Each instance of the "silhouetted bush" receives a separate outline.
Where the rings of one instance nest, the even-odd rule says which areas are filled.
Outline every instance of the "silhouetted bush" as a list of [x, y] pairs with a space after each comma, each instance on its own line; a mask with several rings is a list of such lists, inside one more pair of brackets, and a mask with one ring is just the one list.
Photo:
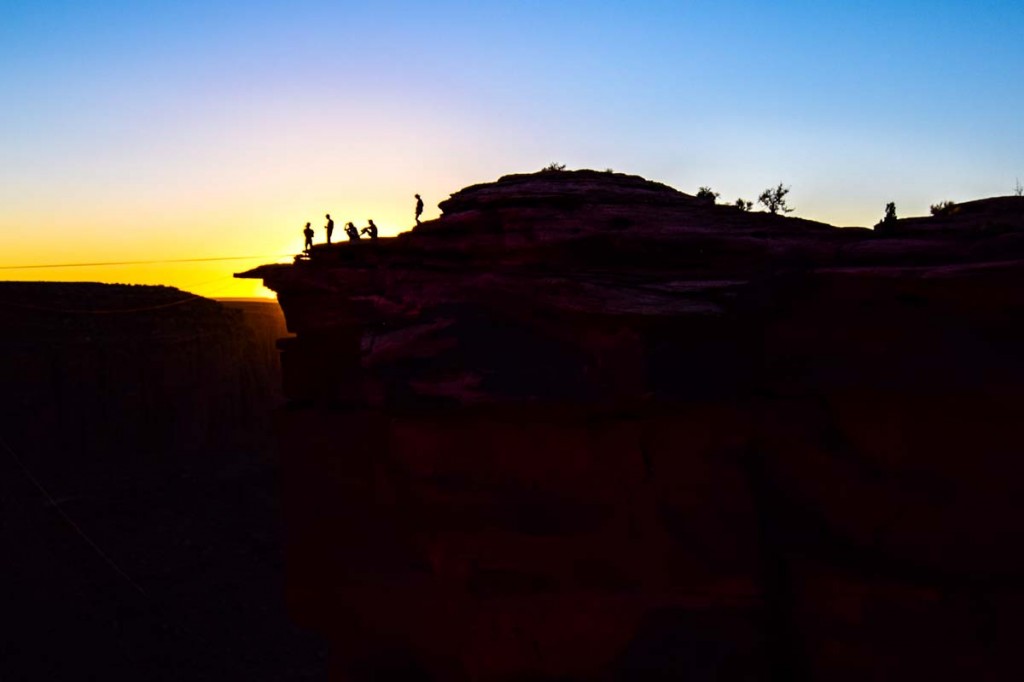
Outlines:
[[790, 188], [782, 186], [781, 182], [777, 187], [769, 188], [762, 192], [757, 201], [764, 205], [770, 213], [775, 214], [781, 211], [785, 213], [791, 212], [795, 210], [787, 206], [785, 196], [789, 193]]
[[739, 198], [737, 198], [733, 205], [737, 208], [743, 211], [751, 211], [753, 204], [753, 202]]
[[715, 192], [708, 186], [701, 186], [696, 195], [697, 199], [710, 204], [714, 204], [719, 196], [719, 193]]
[[894, 228], [897, 220], [896, 211], [894, 202], [890, 202], [886, 204], [884, 217], [880, 222], [875, 225], [875, 229], [881, 231], [888, 231]]
[[1019, 178], [1017, 178], [1016, 183], [1014, 189], [1014, 195], [1019, 197], [1024, 195], [1024, 186], [1021, 185]]
[[950, 215], [956, 212], [957, 208], [955, 202], [946, 200], [930, 206], [931, 216], [943, 216]]
[[553, 162], [541, 170], [544, 172], [557, 172], [566, 170], [566, 165], [555, 162]]

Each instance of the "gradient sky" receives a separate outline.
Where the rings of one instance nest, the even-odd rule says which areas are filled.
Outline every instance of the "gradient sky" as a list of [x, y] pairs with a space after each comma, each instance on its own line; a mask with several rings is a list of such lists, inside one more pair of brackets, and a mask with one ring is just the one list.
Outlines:
[[[641, 174], [690, 193], [708, 184], [730, 201], [784, 181], [797, 215], [841, 225], [871, 225], [882, 217], [885, 203], [895, 200], [899, 216], [926, 214], [931, 203], [1010, 194], [1018, 177], [1024, 181], [1024, 2], [864, 1], [860, 2], [666, 1], [345, 2], [6, 0], [0, 4], [0, 263], [0, 278], [166, 283], [209, 296], [268, 295], [256, 282], [231, 280], [230, 273], [301, 250], [303, 223], [310, 221], [323, 241], [324, 212], [362, 226], [372, 217], [386, 236], [411, 227], [414, 192], [422, 193], [431, 218], [438, 202], [465, 186], [553, 163]], [[19, 270], [14, 265], [229, 257], [256, 256], [256, 260]]]

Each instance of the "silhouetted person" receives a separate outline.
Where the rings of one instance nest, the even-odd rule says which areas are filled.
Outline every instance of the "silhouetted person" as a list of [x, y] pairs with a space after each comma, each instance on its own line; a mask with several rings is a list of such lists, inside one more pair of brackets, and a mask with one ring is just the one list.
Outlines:
[[416, 201], [415, 212], [415, 217], [416, 223], [418, 226], [421, 222], [420, 217], [423, 211], [423, 202], [419, 194], [415, 194]]
[[332, 236], [334, 229], [334, 221], [331, 219], [330, 214], [326, 214], [327, 222], [325, 226], [327, 238], [327, 244], [331, 243]]
[[360, 239], [359, 231], [352, 222], [348, 222], [345, 227], [345, 231], [351, 241], [355, 241]]
[[311, 227], [311, 223], [307, 222], [303, 231], [305, 239], [304, 251], [308, 252], [312, 248], [313, 244], [314, 231]]
[[371, 239], [376, 239], [378, 235], [377, 227], [374, 223], [372, 219], [368, 220], [369, 225], [361, 230], [361, 234], [368, 234]]

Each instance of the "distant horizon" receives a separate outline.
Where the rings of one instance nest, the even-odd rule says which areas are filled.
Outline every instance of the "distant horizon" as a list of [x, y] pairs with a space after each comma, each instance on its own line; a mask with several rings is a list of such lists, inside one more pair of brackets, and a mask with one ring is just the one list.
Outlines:
[[[413, 227], [414, 193], [423, 196], [426, 219], [438, 217], [437, 204], [465, 186], [557, 163], [632, 173], [694, 194], [704, 184], [719, 192], [723, 203], [747, 199], [780, 182], [790, 187], [795, 216], [839, 226], [873, 226], [891, 200], [901, 216], [926, 215], [932, 203], [1007, 195], [1024, 175], [1024, 137], [1013, 134], [1024, 97], [1017, 66], [1024, 62], [1024, 4], [894, 1], [853, 7], [804, 2], [770, 5], [744, 0], [717, 2], [462, 3], [446, 0], [365, 5], [309, 0], [288, 3], [179, 2], [158, 4], [102, 0], [92, 3], [8, 3], [0, 11], [0, 84], [12, 105], [0, 111], [0, 141], [7, 161], [0, 169], [0, 266], [299, 253], [307, 220], [323, 242], [325, 214], [363, 226], [371, 217], [386, 237]], [[127, 266], [95, 271], [97, 281], [163, 283], [206, 295], [269, 295], [256, 280], [233, 280], [231, 265], [212, 262]], [[79, 277], [61, 271], [48, 278]]]
[[[67, 283], [160, 286], [171, 287], [187, 293], [217, 301], [272, 301], [277, 302], [277, 293], [263, 286], [260, 280], [238, 279], [233, 276], [237, 272], [264, 264], [292, 262], [293, 257], [301, 253], [301, 249], [295, 253], [278, 256], [215, 256], [190, 259], [144, 260], [121, 262], [54, 264], [30, 264], [21, 266], [0, 262], [0, 281], [14, 282]], [[175, 282], [176, 277], [171, 276], [167, 282], [153, 279], [161, 269], [153, 266], [170, 266], [187, 263], [191, 272], [197, 263], [213, 263], [222, 261], [237, 262], [251, 261], [252, 265], [238, 270], [234, 269], [210, 282], [195, 282], [191, 285]], [[145, 277], [131, 279], [119, 277], [110, 270], [120, 268], [145, 268]], [[83, 268], [90, 269], [103, 268], [103, 279], [85, 279], [75, 276], [74, 272]], [[953, 203], [960, 204], [1021, 195], [1012, 191], [1006, 194], [964, 199]], [[47, 270], [72, 270], [62, 277], [53, 280], [43, 276]], [[667, 183], [648, 178], [638, 173], [605, 169], [613, 172], [637, 177], [671, 186]], [[838, 229], [859, 228], [873, 228], [874, 224], [858, 225], [838, 225], [826, 223]], [[900, 214], [897, 204], [899, 219], [929, 217], [931, 212], [918, 215]], [[3, 276], [7, 273], [40, 273], [40, 277]], [[753, 212], [766, 212], [765, 208], [757, 203], [755, 194], [751, 194], [754, 205]], [[533, 171], [507, 172], [500, 176], [535, 173], [545, 169], [538, 169]], [[784, 217], [813, 220], [794, 211]], [[340, 225], [336, 229], [334, 243], [346, 241], [337, 237], [343, 233]], [[715, 204], [728, 207], [731, 201], [718, 197]], [[566, 171], [599, 171], [593, 168], [565, 168]], [[313, 244], [326, 244], [323, 235], [318, 233]], [[211, 284], [216, 285], [209, 293], [201, 293], [202, 288]], [[469, 183], [466, 187], [496, 181], [497, 177], [492, 180]], [[416, 227], [412, 225], [408, 229], [385, 236], [395, 236]], [[693, 197], [697, 191], [690, 192], [672, 187]], [[218, 293], [227, 289], [239, 293]], [[1014, 190], [1020, 191], [1019, 183]]]
[[266, 296], [205, 296], [168, 284], [160, 283], [144, 284], [128, 282], [103, 282], [92, 280], [60, 280], [32, 279], [0, 279], [0, 285], [51, 285], [66, 285], [71, 286], [78, 285], [93, 286], [98, 285], [116, 287], [120, 286], [129, 287], [144, 287], [172, 289], [191, 296], [219, 302], [277, 302], [276, 293], [266, 290], [270, 293]]

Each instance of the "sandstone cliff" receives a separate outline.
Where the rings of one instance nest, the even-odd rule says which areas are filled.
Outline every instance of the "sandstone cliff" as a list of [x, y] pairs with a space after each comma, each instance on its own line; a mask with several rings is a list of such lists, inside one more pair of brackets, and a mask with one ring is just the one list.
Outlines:
[[885, 234], [711, 205], [636, 176], [582, 171], [513, 176], [462, 190], [441, 204], [442, 216], [394, 239], [316, 247], [309, 258], [250, 271], [278, 294], [294, 338], [282, 343], [285, 390], [292, 406], [278, 415], [285, 463], [291, 568], [290, 596], [295, 617], [333, 637], [338, 673], [365, 680], [385, 675], [441, 679], [1018, 679], [1017, 609], [1024, 594], [1024, 553], [1020, 552], [1019, 393], [1024, 385], [1024, 244], [1018, 239], [1023, 198], [978, 202], [985, 220], [912, 219]]

